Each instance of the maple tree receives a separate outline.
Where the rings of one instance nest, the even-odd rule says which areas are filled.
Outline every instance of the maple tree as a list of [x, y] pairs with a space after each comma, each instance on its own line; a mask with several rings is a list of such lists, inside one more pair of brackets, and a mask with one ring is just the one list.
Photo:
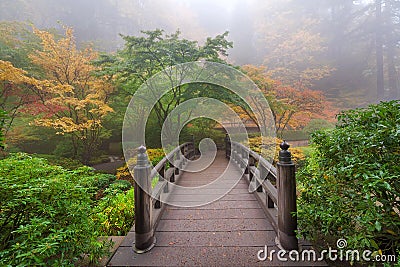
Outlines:
[[34, 78], [28, 76], [27, 72], [14, 66], [11, 62], [0, 60], [0, 109], [7, 113], [8, 120], [4, 121], [1, 129], [4, 135], [7, 135], [15, 118], [23, 111], [29, 108], [30, 105], [35, 105], [39, 98], [33, 93], [39, 81]]
[[107, 103], [109, 95], [113, 90], [108, 76], [97, 77], [93, 73], [99, 68], [90, 63], [98, 57], [97, 53], [90, 47], [79, 50], [76, 46], [72, 28], [65, 27], [65, 35], [57, 41], [54, 35], [46, 31], [34, 29], [34, 33], [41, 39], [42, 50], [37, 50], [29, 56], [33, 63], [41, 67], [46, 74], [46, 80], [42, 80], [38, 86], [40, 99], [45, 108], [41, 110], [44, 115], [39, 118], [35, 119], [35, 124], [41, 126], [48, 127], [56, 129], [58, 134], [69, 136], [72, 143], [74, 157], [80, 157], [83, 163], [89, 163], [91, 158], [96, 150], [104, 133], [102, 123], [106, 115], [114, 110]]
[[[27, 55], [39, 46], [39, 39], [33, 34], [31, 26], [27, 23], [19, 22], [10, 22], [4, 21], [0, 23], [0, 109], [7, 113], [7, 119], [2, 119], [2, 123], [1, 130], [6, 138], [8, 144], [15, 144], [14, 141], [21, 142], [20, 136], [15, 136], [15, 122], [19, 123], [19, 119], [25, 117], [28, 110], [36, 109], [38, 97], [35, 92], [35, 84], [39, 81], [33, 78], [40, 76], [40, 70], [31, 64]], [[26, 128], [23, 132], [28, 132]]]
[[3, 149], [4, 149], [5, 145], [5, 141], [4, 132], [3, 128], [7, 118], [6, 113], [4, 110], [0, 110], [0, 148]]
[[[326, 99], [321, 91], [313, 90], [306, 88], [299, 89], [285, 84], [279, 81], [271, 79], [269, 75], [266, 72], [266, 68], [262, 66], [244, 65], [242, 69], [256, 84], [262, 91], [269, 103], [275, 122], [276, 129], [279, 134], [282, 134], [282, 131], [288, 128], [294, 129], [298, 129], [305, 126], [312, 118], [320, 118], [325, 115], [328, 117], [332, 115], [329, 110], [325, 110], [326, 107], [330, 107], [329, 103]], [[241, 106], [242, 114], [256, 121], [252, 116], [252, 114], [243, 106]]]

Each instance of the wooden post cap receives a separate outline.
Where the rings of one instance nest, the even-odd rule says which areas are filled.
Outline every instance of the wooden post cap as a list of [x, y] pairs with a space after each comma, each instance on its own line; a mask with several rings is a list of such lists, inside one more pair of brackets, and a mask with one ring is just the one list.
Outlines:
[[292, 163], [291, 154], [291, 152], [287, 150], [291, 147], [290, 146], [285, 140], [280, 144], [281, 151], [279, 153], [279, 162], [284, 164], [288, 164]]
[[142, 145], [138, 148], [138, 152], [139, 152], [137, 156], [137, 165], [134, 167], [142, 166], [146, 166], [148, 163], [148, 158], [146, 154], [146, 147]]

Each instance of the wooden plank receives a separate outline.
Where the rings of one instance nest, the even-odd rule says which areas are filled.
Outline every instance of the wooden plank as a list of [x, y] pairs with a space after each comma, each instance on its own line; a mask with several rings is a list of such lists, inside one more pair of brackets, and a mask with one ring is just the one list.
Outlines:
[[[193, 181], [188, 181], [185, 179], [181, 179], [180, 183], [179, 181], [179, 186], [187, 187], [191, 188], [192, 187], [198, 187], [202, 186], [207, 185], [213, 188], [219, 189], [220, 188], [226, 188], [226, 183], [224, 182], [217, 182], [211, 183], [214, 181], [203, 181], [199, 180]], [[248, 184], [242, 179], [236, 184], [235, 188], [238, 189], [248, 189]]]
[[220, 220], [216, 219], [194, 220], [168, 220], [161, 218], [156, 231], [176, 231], [199, 232], [213, 232], [229, 231], [248, 230], [263, 231], [273, 230], [272, 224], [265, 219], [251, 219], [251, 220], [242, 218], [238, 219], [228, 219]]
[[[256, 208], [260, 208], [260, 206], [257, 200], [245, 201], [233, 201], [219, 200], [221, 201], [214, 202], [210, 204], [199, 206], [194, 208], [198, 209], [215, 210], [222, 209], [227, 209]], [[173, 202], [170, 202], [170, 206], [167, 208], [172, 209], [182, 209], [182, 207], [177, 207], [177, 205], [180, 205], [185, 204], [186, 206], [195, 205], [199, 205], [199, 202], [188, 202], [177, 201]], [[171, 206], [171, 205], [175, 205], [176, 206]]]
[[[243, 191], [246, 192], [243, 188], [239, 189], [233, 188], [235, 189], [230, 189], [230, 187], [222, 188], [209, 188], [205, 187], [193, 188], [177, 188], [177, 187], [173, 189], [173, 195], [187, 195], [187, 194], [195, 196], [208, 195], [220, 195], [220, 196], [224, 195], [228, 193], [233, 194], [243, 194]], [[231, 185], [232, 187], [235, 185]]]
[[[156, 232], [157, 247], [185, 247], [189, 245], [193, 247], [221, 246], [228, 247], [252, 247], [257, 246], [262, 247], [266, 245], [270, 246], [275, 245], [275, 238], [276, 236], [274, 231], [241, 231], [219, 232], [182, 232], [177, 231], [173, 232]], [[135, 239], [134, 232], [130, 232], [122, 242], [120, 246], [125, 247], [131, 247]]]
[[259, 209], [251, 209], [247, 208], [243, 209], [218, 210], [215, 212], [211, 212], [210, 210], [198, 209], [189, 209], [191, 210], [178, 209], [172, 210], [167, 208], [163, 215], [163, 219], [177, 220], [188, 219], [200, 220], [201, 219], [217, 219], [240, 218], [248, 218], [261, 219], [265, 219], [265, 215], [262, 209], [258, 208]]
[[[183, 246], [178, 248], [173, 246], [167, 247], [159, 247], [157, 246], [150, 251], [144, 254], [135, 254], [131, 247], [119, 247], [113, 258], [108, 264], [108, 266], [329, 266], [324, 262], [293, 262], [289, 261], [283, 262], [278, 261], [277, 257], [274, 257], [272, 261], [268, 260], [264, 261], [257, 260], [257, 252], [265, 247], [218, 247], [214, 246], [208, 247], [201, 247]], [[268, 251], [274, 250], [279, 251], [276, 246], [267, 246]]]
[[[210, 199], [210, 195], [192, 195], [188, 194], [178, 195], [172, 194], [170, 198], [168, 199], [171, 201], [183, 201], [181, 202], [190, 201], [200, 201], [198, 202], [208, 199]], [[248, 193], [244, 193], [238, 194], [240, 193], [232, 194], [229, 193], [218, 199], [220, 200], [239, 201], [250, 200], [254, 200], [254, 196]], [[218, 198], [219, 195], [214, 196]]]

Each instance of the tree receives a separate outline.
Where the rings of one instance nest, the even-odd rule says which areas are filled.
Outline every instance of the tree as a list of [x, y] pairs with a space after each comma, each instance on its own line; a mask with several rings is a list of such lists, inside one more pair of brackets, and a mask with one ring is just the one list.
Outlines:
[[400, 86], [398, 76], [398, 68], [399, 62], [395, 62], [399, 55], [398, 51], [400, 39], [399, 21], [400, 17], [400, 1], [396, 0], [387, 0], [385, 6], [384, 14], [385, 22], [385, 40], [386, 54], [387, 66], [388, 88], [389, 93], [388, 98], [391, 99], [398, 99], [400, 96]]
[[26, 23], [14, 22], [0, 22], [0, 109], [7, 113], [7, 120], [2, 120], [1, 130], [4, 135], [10, 137], [10, 131], [16, 118], [27, 111], [38, 102], [38, 98], [35, 92], [35, 86], [38, 81], [31, 75], [34, 74], [40, 77], [40, 71], [32, 65], [27, 55], [39, 46], [38, 38], [27, 28], [29, 27]]
[[6, 122], [6, 117], [7, 119], [6, 112], [4, 110], [0, 110], [0, 149], [4, 149], [5, 145], [4, 130], [4, 128], [3, 128]]
[[98, 77], [94, 75], [99, 68], [90, 63], [97, 58], [97, 54], [91, 47], [87, 47], [81, 50], [77, 49], [72, 29], [65, 26], [65, 36], [56, 41], [54, 35], [48, 32], [35, 29], [34, 32], [41, 39], [42, 45], [42, 50], [38, 50], [30, 55], [31, 60], [45, 71], [47, 79], [41, 82], [39, 86], [39, 94], [41, 101], [45, 108], [42, 113], [45, 115], [34, 121], [37, 125], [56, 129], [58, 134], [67, 135], [71, 140], [74, 157], [79, 157], [83, 163], [89, 163], [104, 134], [102, 123], [106, 115], [114, 110], [107, 104], [108, 98], [113, 89], [109, 81], [107, 76]]
[[[400, 14], [399, 10], [400, 4], [400, 0], [377, 0], [373, 1], [354, 1], [350, 12], [341, 21], [344, 23], [342, 27], [344, 32], [341, 36], [344, 41], [339, 43], [349, 43], [348, 51], [359, 55], [359, 59], [350, 61], [355, 62], [353, 70], [349, 69], [348, 72], [354, 76], [355, 72], [354, 69], [361, 69], [358, 75], [371, 84], [375, 84], [370, 90], [374, 92], [372, 97], [374, 101], [392, 99], [396, 99], [399, 93], [398, 70], [397, 72], [399, 49], [400, 33], [398, 29]], [[350, 62], [349, 58], [341, 58], [341, 62]], [[333, 1], [328, 1], [333, 6]], [[368, 83], [361, 86], [367, 87]], [[352, 54], [348, 53], [349, 57]]]
[[3, 121], [1, 130], [6, 136], [14, 120], [18, 116], [21, 111], [29, 109], [29, 106], [34, 105], [38, 102], [38, 97], [33, 93], [39, 81], [34, 78], [28, 76], [26, 71], [19, 68], [14, 67], [13, 64], [7, 61], [0, 60], [0, 109], [7, 113], [8, 118], [7, 122]]
[[40, 47], [40, 41], [37, 37], [32, 31], [32, 27], [27, 23], [12, 21], [4, 21], [0, 23], [0, 60], [11, 62], [14, 67], [23, 69], [31, 73], [40, 74], [40, 70], [33, 65], [32, 65], [28, 55]]
[[[335, 69], [330, 76], [317, 83], [320, 88], [326, 88], [324, 90], [331, 99], [341, 99], [335, 104], [346, 108], [361, 105], [376, 98], [376, 89], [372, 67], [374, 59], [374, 54], [370, 52], [375, 50], [372, 33], [375, 26], [375, 19], [368, 15], [369, 10], [362, 1], [334, 0], [327, 0], [323, 1], [318, 1], [319, 7], [319, 12], [311, 14], [319, 20], [319, 31], [328, 44], [328, 48], [324, 54], [325, 57]], [[315, 1], [307, 0], [303, 0], [299, 3], [307, 2], [310, 10]], [[366, 16], [370, 19], [365, 20]]]
[[[246, 65], [241, 68], [257, 85], [263, 92], [269, 102], [274, 119], [277, 132], [281, 135], [286, 128], [297, 129], [303, 127], [313, 118], [317, 118], [324, 112], [324, 108], [328, 102], [321, 91], [312, 90], [307, 88], [300, 89], [283, 84], [282, 82], [271, 79], [266, 72], [264, 66], [258, 67], [250, 65]], [[252, 119], [252, 115], [247, 111], [245, 107], [241, 108]]]
[[[126, 98], [128, 102], [131, 96], [141, 84], [145, 83], [148, 79], [158, 72], [163, 71], [172, 82], [174, 79], [171, 74], [166, 71], [168, 68], [182, 63], [203, 60], [218, 62], [225, 62], [223, 58], [227, 56], [227, 50], [232, 47], [232, 43], [225, 40], [229, 32], [226, 32], [213, 38], [209, 37], [203, 45], [199, 45], [197, 41], [192, 41], [181, 37], [180, 30], [172, 34], [166, 34], [163, 30], [158, 29], [151, 31], [142, 31], [143, 36], [122, 36], [125, 41], [125, 47], [114, 56], [104, 56], [98, 62], [103, 66], [104, 72], [115, 76], [121, 91], [119, 94], [129, 96]], [[160, 130], [169, 113], [185, 99], [190, 98], [199, 93], [200, 85], [187, 84], [174, 87], [159, 101], [156, 104], [153, 110], [153, 115], [156, 119], [159, 128]], [[140, 116], [141, 111], [138, 110], [136, 115]], [[127, 105], [126, 101], [125, 109]]]

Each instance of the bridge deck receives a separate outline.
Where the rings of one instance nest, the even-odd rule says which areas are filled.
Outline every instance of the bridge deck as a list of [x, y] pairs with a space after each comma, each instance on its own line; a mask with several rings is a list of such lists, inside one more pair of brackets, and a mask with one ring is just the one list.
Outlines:
[[[241, 179], [228, 193], [218, 200], [206, 205], [194, 207], [167, 206], [159, 222], [155, 235], [157, 239], [156, 245], [151, 251], [144, 254], [135, 254], [132, 249], [132, 243], [134, 239], [134, 228], [128, 234], [110, 261], [108, 266], [175, 266], [180, 265], [199, 266], [221, 266], [281, 265], [289, 266], [304, 265], [304, 263], [287, 262], [283, 263], [278, 261], [275, 256], [273, 260], [259, 261], [256, 253], [266, 245], [269, 251], [278, 249], [275, 244], [276, 235], [271, 224], [267, 219], [261, 207], [255, 197], [248, 192], [248, 186], [245, 180]], [[198, 189], [195, 194], [187, 188], [204, 185], [213, 181], [227, 168], [223, 180], [235, 179], [239, 172], [234, 166], [228, 166], [228, 162], [220, 152], [212, 164], [212, 165], [200, 172], [194, 173], [184, 172], [176, 184], [187, 187], [185, 188], [175, 188], [170, 200], [179, 206], [199, 203], [203, 200], [212, 197], [218, 197], [223, 191], [227, 191], [226, 181], [216, 182], [205, 189]], [[191, 163], [193, 165], [200, 163]], [[310, 265], [309, 261], [306, 265]]]

